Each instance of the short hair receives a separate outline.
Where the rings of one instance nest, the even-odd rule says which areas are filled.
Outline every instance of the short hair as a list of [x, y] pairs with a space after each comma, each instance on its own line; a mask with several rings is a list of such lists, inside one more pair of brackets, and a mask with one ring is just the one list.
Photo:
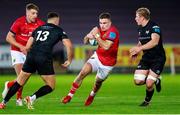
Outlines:
[[148, 8], [142, 7], [140, 9], [139, 7], [136, 11], [136, 13], [140, 15], [141, 17], [142, 15], [145, 19], [149, 20], [150, 18], [150, 10]]
[[26, 5], [26, 9], [29, 10], [33, 9], [39, 11], [39, 7], [36, 5], [32, 3], [30, 3]]
[[107, 12], [104, 12], [99, 15], [99, 19], [107, 19], [111, 20], [111, 14]]
[[58, 13], [54, 12], [49, 12], [47, 15], [47, 19], [55, 18], [59, 18], [59, 17]]

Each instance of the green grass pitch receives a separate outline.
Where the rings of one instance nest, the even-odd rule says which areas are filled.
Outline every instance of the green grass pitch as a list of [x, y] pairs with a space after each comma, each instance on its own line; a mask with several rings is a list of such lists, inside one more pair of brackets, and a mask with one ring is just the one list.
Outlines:
[[[0, 110], [0, 114], [180, 114], [180, 75], [172, 76], [168, 74], [163, 74], [162, 85], [162, 91], [159, 93], [155, 92], [151, 104], [147, 107], [143, 107], [137, 106], [143, 101], [145, 94], [145, 87], [143, 86], [139, 87], [134, 85], [133, 80], [133, 74], [111, 74], [108, 79], [104, 82], [103, 86], [97, 94], [94, 101], [91, 106], [85, 107], [84, 103], [91, 90], [94, 83], [94, 74], [90, 75], [85, 78], [81, 87], [77, 91], [70, 103], [64, 104], [60, 102], [61, 98], [67, 94], [76, 75], [77, 74], [65, 74], [63, 75], [57, 75], [56, 78], [57, 82], [56, 83], [56, 89], [52, 93], [37, 100], [34, 105], [35, 109], [33, 110], [27, 110], [26, 106], [20, 107], [15, 106], [15, 96], [11, 99], [4, 110]], [[29, 80], [25, 86], [23, 92], [23, 97], [33, 94], [39, 87], [43, 85], [43, 82], [39, 76], [33, 75]], [[0, 75], [0, 93], [3, 90], [5, 81], [14, 79], [16, 75]]]

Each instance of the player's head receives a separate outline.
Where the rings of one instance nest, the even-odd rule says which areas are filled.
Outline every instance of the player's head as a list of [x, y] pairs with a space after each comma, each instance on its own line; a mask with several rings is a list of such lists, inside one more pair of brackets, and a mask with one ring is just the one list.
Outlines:
[[137, 23], [137, 25], [143, 25], [144, 22], [150, 20], [150, 12], [148, 8], [142, 7], [136, 10], [136, 15], [135, 19]]
[[106, 13], [101, 13], [99, 16], [99, 24], [102, 31], [107, 31], [111, 26], [111, 22], [112, 24], [111, 20], [111, 16], [110, 13], [104, 12]]
[[60, 18], [58, 14], [59, 13], [53, 12], [49, 12], [47, 15], [47, 21], [48, 23], [52, 23], [56, 25], [59, 25], [59, 22]]
[[39, 7], [36, 5], [32, 3], [30, 3], [26, 5], [26, 18], [28, 22], [35, 22], [38, 15]]

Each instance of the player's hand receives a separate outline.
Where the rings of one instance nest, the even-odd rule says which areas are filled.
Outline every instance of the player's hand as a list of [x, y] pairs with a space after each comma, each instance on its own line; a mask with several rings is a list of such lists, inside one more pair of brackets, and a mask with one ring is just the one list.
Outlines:
[[66, 68], [72, 63], [68, 60], [67, 60], [63, 63], [65, 64], [60, 64], [64, 67]]
[[99, 33], [99, 30], [97, 26], [93, 28], [90, 33], [92, 33], [93, 36], [94, 34], [94, 36]]
[[20, 50], [23, 54], [27, 55], [27, 48], [24, 46], [22, 46], [21, 45]]
[[136, 59], [138, 55], [139, 54], [134, 54], [136, 55], [132, 55], [131, 58], [132, 60], [136, 60]]
[[142, 47], [136, 46], [132, 48], [131, 48], [129, 52], [130, 52], [130, 56], [132, 57], [138, 54], [138, 52], [139, 54], [142, 49], [140, 48]]
[[93, 39], [94, 37], [92, 33], [89, 33], [85, 36], [88, 37], [89, 39]]

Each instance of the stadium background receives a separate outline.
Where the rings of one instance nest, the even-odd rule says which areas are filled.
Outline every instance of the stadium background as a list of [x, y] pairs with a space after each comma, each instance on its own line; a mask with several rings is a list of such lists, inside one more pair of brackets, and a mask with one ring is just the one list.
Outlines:
[[[140, 0], [136, 1], [130, 0], [90, 0], [92, 1], [84, 0], [52, 0], [43, 0], [43, 2], [40, 0], [17, 0], [1, 0], [0, 9], [1, 18], [0, 21], [0, 62], [0, 73], [14, 73], [14, 72], [11, 66], [11, 61], [9, 51], [9, 45], [5, 40], [6, 35], [10, 27], [15, 19], [25, 14], [25, 5], [31, 2], [37, 4], [40, 8], [39, 17], [45, 21], [46, 16], [47, 12], [51, 11], [55, 11], [59, 13], [61, 17], [61, 27], [66, 31], [68, 35], [71, 39], [74, 45], [74, 49], [75, 53], [73, 62], [68, 71], [69, 72], [76, 72], [80, 70], [86, 60], [92, 53], [95, 48], [88, 46], [83, 46], [82, 39], [91, 28], [98, 25], [98, 15], [102, 12], [110, 12], [112, 15], [112, 20], [115, 26], [116, 25], [120, 32], [120, 42], [118, 56], [118, 62], [115, 69], [112, 71], [126, 73], [132, 72], [134, 68], [138, 61], [133, 62], [130, 60], [128, 51], [131, 46], [137, 44], [137, 27], [134, 19], [135, 17], [135, 12], [137, 8], [142, 6], [147, 7], [151, 10], [151, 18], [157, 22], [160, 26], [162, 30], [163, 34], [163, 40], [166, 48], [167, 58], [166, 67], [164, 71], [170, 73], [180, 72], [180, 38], [179, 34], [180, 30], [180, 9], [178, 6], [178, 0], [167, 1], [159, 0]], [[64, 52], [65, 51], [60, 43], [55, 46], [54, 51], [54, 65], [57, 73], [67, 72], [58, 66], [62, 63], [65, 57]]]
[[[65, 73], [63, 74], [58, 74], [56, 78], [57, 81], [56, 90], [52, 93], [44, 97], [37, 100], [38, 101], [35, 105], [35, 110], [31, 111], [27, 110], [26, 106], [18, 107], [15, 104], [15, 95], [8, 104], [5, 110], [0, 111], [0, 114], [45, 114], [43, 113], [50, 114], [105, 114], [179, 114], [180, 112], [179, 106], [180, 100], [179, 96], [180, 88], [180, 44], [180, 9], [178, 0], [165, 1], [163, 0], [0, 0], [0, 79], [0, 92], [2, 92], [5, 81], [15, 79], [15, 73], [11, 66], [11, 62], [9, 50], [9, 45], [5, 40], [6, 35], [10, 27], [15, 19], [25, 14], [25, 4], [32, 2], [36, 4], [40, 7], [40, 12], [39, 17], [45, 20], [47, 12], [52, 11], [58, 12], [61, 16], [61, 25], [72, 40], [75, 45], [74, 49], [75, 53], [73, 63], [67, 72], [74, 72], [71, 74], [66, 74], [67, 71], [59, 67], [60, 63], [62, 63], [65, 57], [63, 48], [61, 43], [54, 48], [54, 65], [57, 73]], [[148, 7], [151, 11], [151, 15], [152, 19], [159, 23], [163, 32], [163, 40], [165, 45], [167, 56], [166, 68], [162, 75], [163, 76], [162, 83], [162, 90], [159, 94], [156, 91], [150, 107], [144, 108], [139, 107], [138, 104], [144, 99], [145, 87], [136, 87], [133, 83], [133, 71], [138, 61], [132, 62], [129, 58], [128, 49], [137, 43], [137, 27], [134, 19], [135, 15], [135, 11], [137, 8], [143, 6]], [[120, 34], [120, 42], [118, 56], [118, 62], [113, 72], [103, 85], [102, 89], [100, 90], [91, 106], [87, 107], [83, 105], [91, 89], [94, 82], [94, 78], [95, 74], [92, 74], [83, 81], [82, 87], [78, 90], [71, 103], [65, 105], [60, 103], [60, 99], [67, 94], [76, 75], [79, 70], [85, 61], [92, 53], [95, 48], [82, 44], [82, 37], [94, 26], [98, 25], [98, 15], [103, 11], [111, 12], [113, 23], [119, 28]], [[29, 95], [44, 84], [38, 75], [33, 75], [24, 88], [23, 97]], [[174, 66], [176, 70], [177, 75], [171, 75], [170, 73], [174, 74]]]

